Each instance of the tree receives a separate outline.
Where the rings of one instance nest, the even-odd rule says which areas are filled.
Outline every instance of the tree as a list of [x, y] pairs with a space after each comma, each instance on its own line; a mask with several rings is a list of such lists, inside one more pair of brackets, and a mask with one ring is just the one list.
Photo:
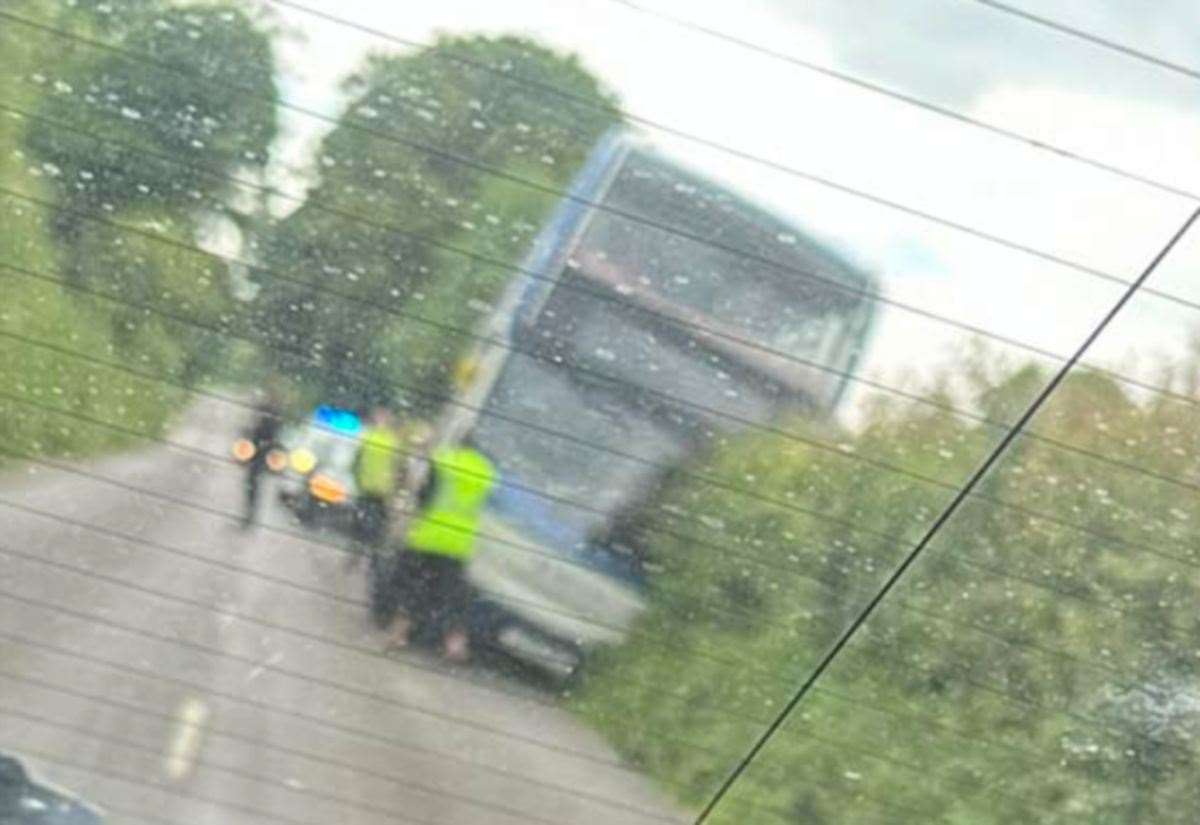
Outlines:
[[[558, 198], [552, 191], [563, 188], [604, 129], [615, 121], [604, 109], [611, 99], [579, 63], [520, 37], [444, 37], [416, 54], [375, 56], [345, 86], [351, 102], [338, 127], [324, 139], [318, 158], [321, 182], [309, 192], [305, 203], [269, 234], [263, 257], [266, 267], [286, 274], [286, 279], [263, 274], [258, 318], [268, 347], [301, 347], [313, 358], [278, 357], [280, 369], [301, 373], [318, 396], [351, 404], [404, 400], [429, 409], [446, 390], [452, 363], [466, 347], [480, 312], [515, 274], [511, 269]], [[528, 83], [536, 79], [567, 88], [593, 104], [564, 105]], [[470, 64], [496, 67], [492, 73]]]
[[[16, 0], [13, 14], [80, 36], [73, 39], [9, 22], [0, 27], [0, 95], [7, 104], [34, 116], [0, 118], [0, 185], [18, 194], [0, 197], [0, 279], [7, 311], [1, 313], [0, 382], [13, 393], [0, 417], [0, 442], [28, 454], [77, 455], [138, 442], [113, 429], [43, 412], [49, 406], [155, 436], [187, 397], [176, 385], [198, 382], [217, 366], [223, 339], [185, 324], [167, 324], [156, 309], [217, 329], [237, 322], [225, 267], [211, 256], [189, 250], [211, 213], [226, 209], [233, 189], [220, 177], [242, 167], [262, 167], [275, 129], [273, 66], [269, 33], [235, 6], [221, 2], [183, 7], [152, 0], [119, 4], [118, 12], [101, 3], [54, 4], [37, 0]], [[101, 366], [91, 359], [132, 366], [157, 378], [137, 378], [127, 371]], [[91, 42], [99, 39], [122, 51], [103, 48]]]
[[[86, 44], [72, 45], [67, 59], [39, 74], [46, 89], [36, 113], [46, 121], [30, 126], [26, 140], [31, 149], [53, 171], [66, 206], [72, 209], [154, 207], [180, 217], [223, 202], [234, 187], [223, 175], [244, 168], [262, 168], [268, 160], [268, 149], [276, 133], [274, 69], [270, 36], [231, 3], [159, 8], [148, 5], [124, 13], [128, 31], [117, 40], [117, 52]], [[63, 229], [77, 228], [79, 223], [68, 214], [62, 220]]]

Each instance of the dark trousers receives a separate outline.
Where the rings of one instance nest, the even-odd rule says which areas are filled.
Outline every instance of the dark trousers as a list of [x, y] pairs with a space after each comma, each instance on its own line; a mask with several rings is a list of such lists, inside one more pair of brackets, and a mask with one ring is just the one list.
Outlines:
[[375, 548], [381, 546], [386, 536], [388, 520], [388, 507], [385, 499], [377, 496], [361, 496], [357, 502], [355, 515], [357, 524], [356, 535], [359, 541], [368, 547]]
[[456, 559], [409, 549], [397, 553], [372, 557], [372, 613], [379, 627], [386, 627], [398, 610], [402, 610], [415, 625], [417, 633], [422, 636], [439, 636], [453, 629], [464, 629], [470, 601], [470, 591], [463, 562]]
[[242, 521], [242, 526], [248, 526], [254, 522], [257, 513], [260, 485], [260, 477], [263, 472], [262, 466], [255, 461], [248, 466], [244, 482], [244, 509]]

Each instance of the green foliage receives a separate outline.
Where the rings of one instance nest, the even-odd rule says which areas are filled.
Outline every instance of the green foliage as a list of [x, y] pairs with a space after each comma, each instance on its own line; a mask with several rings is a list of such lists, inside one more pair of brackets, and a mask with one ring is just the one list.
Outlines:
[[[1168, 478], [1200, 483], [1200, 435], [1192, 404], [1163, 396], [1136, 400], [1104, 376], [1085, 373], [1069, 378], [1034, 425], [1036, 433], [1077, 447], [1068, 451], [1045, 440], [1021, 439], [945, 529], [767, 748], [716, 818], [720, 822], [944, 821], [949, 823], [1188, 822], [1200, 710], [1195, 643], [1200, 582], [1188, 572], [1200, 558], [1200, 501], [1194, 489], [1096, 459], [1106, 455]], [[631, 643], [601, 656], [574, 704], [628, 756], [695, 805], [706, 799], [946, 503], [953, 492], [849, 457], [881, 460], [930, 477], [961, 483], [1000, 436], [998, 430], [909, 403], [880, 400], [861, 434], [813, 433], [842, 447], [845, 456], [761, 434], [743, 437], [688, 469], [744, 480], [761, 497], [796, 504], [794, 509], [730, 494], [681, 473], [631, 524], [626, 541], [639, 542], [655, 566], [650, 609], [639, 620]], [[997, 415], [1023, 409], [1047, 377], [1033, 366], [999, 373], [979, 354], [954, 375], [973, 380], [979, 407]], [[698, 547], [689, 533], [724, 549]], [[655, 528], [678, 527], [678, 538]]]
[[[408, 56], [374, 56], [347, 88], [353, 99], [340, 125], [324, 140], [319, 156], [321, 179], [303, 206], [279, 225], [268, 240], [264, 257], [285, 279], [261, 274], [259, 317], [267, 346], [300, 348], [321, 362], [278, 355], [279, 368], [300, 376], [324, 398], [351, 404], [402, 398], [416, 405], [436, 405], [454, 361], [468, 345], [481, 308], [497, 297], [536, 230], [594, 143], [614, 118], [595, 107], [557, 102], [504, 74], [550, 81], [600, 105], [609, 100], [593, 77], [571, 57], [564, 57], [518, 37], [441, 38], [434, 46]], [[498, 75], [463, 64], [463, 59], [503, 69]]]
[[[59, 182], [66, 205], [75, 208], [105, 205], [105, 209], [156, 208], [183, 215], [226, 197], [231, 184], [209, 173], [264, 166], [276, 130], [272, 53], [269, 38], [235, 7], [222, 3], [124, 14], [124, 20], [137, 19], [119, 42], [119, 52], [84, 44], [68, 45], [68, 57], [41, 67], [36, 80], [47, 89], [35, 112], [50, 123], [65, 124], [72, 130], [44, 126], [30, 129], [26, 142]], [[38, 34], [48, 48], [65, 46], [51, 35]], [[62, 225], [71, 228], [76, 223], [64, 215]]]
[[[0, 288], [5, 300], [0, 312], [0, 441], [9, 452], [0, 461], [22, 455], [85, 455], [134, 443], [117, 432], [44, 412], [54, 407], [156, 436], [187, 397], [178, 387], [97, 365], [87, 357], [127, 365], [174, 382], [194, 383], [213, 373], [221, 359], [220, 338], [183, 325], [169, 326], [158, 314], [128, 305], [136, 301], [202, 324], [227, 325], [235, 320], [226, 271], [210, 257], [171, 244], [193, 245], [205, 209], [218, 208], [225, 191], [211, 179], [188, 174], [182, 166], [151, 163], [135, 148], [117, 148], [32, 118], [0, 117], [0, 186], [19, 194], [0, 196]], [[165, 3], [120, 4], [118, 14], [105, 4], [60, 5], [37, 0], [9, 4], [14, 14], [184, 66], [186, 74], [152, 69], [113, 52], [10, 23], [0, 26], [0, 97], [7, 105], [82, 130], [199, 163], [215, 171], [262, 163], [275, 127], [269, 38], [231, 5], [213, 4], [174, 8]], [[234, 92], [234, 80], [266, 95], [256, 101]], [[100, 221], [67, 215], [56, 206], [100, 217]], [[47, 207], [28, 202], [21, 195], [51, 204]]]

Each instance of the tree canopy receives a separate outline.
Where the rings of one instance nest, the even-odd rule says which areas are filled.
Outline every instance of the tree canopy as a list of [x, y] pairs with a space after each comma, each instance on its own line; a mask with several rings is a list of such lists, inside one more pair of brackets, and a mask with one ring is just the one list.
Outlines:
[[[442, 37], [433, 46], [408, 55], [375, 55], [345, 86], [351, 100], [337, 127], [325, 137], [317, 157], [320, 180], [301, 207], [267, 233], [258, 316], [267, 345], [305, 352], [305, 356], [277, 355], [280, 369], [303, 377], [314, 395], [349, 404], [401, 401], [420, 407], [436, 406], [447, 389], [453, 362], [469, 342], [483, 310], [514, 275], [513, 267], [595, 141], [614, 121], [610, 97], [578, 61], [519, 37]], [[537, 81], [567, 90], [579, 100], [547, 98]]]

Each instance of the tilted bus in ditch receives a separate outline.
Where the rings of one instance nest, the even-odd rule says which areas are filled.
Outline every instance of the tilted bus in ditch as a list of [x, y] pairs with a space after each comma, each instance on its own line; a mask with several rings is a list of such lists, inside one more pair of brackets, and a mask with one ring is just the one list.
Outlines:
[[614, 517], [650, 495], [666, 471], [715, 438], [798, 411], [825, 418], [836, 410], [868, 338], [875, 308], [872, 279], [796, 227], [652, 149], [627, 132], [613, 132], [599, 143], [547, 224], [481, 334], [482, 343], [470, 357], [471, 377], [439, 428], [446, 438], [471, 437], [496, 463], [503, 482], [483, 522], [480, 550], [468, 572], [485, 608], [482, 623], [495, 646], [551, 671], [569, 672], [589, 646], [617, 643], [642, 607], [642, 573], [629, 557], [604, 545]]

